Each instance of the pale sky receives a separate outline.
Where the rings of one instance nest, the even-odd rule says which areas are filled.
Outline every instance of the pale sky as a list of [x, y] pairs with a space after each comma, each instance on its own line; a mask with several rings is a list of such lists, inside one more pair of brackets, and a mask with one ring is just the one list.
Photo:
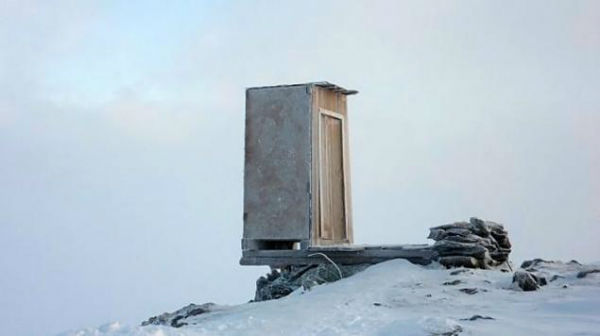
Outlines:
[[99, 325], [116, 319], [130, 324], [193, 302], [242, 303], [252, 298], [256, 278], [269, 270], [265, 267], [239, 267], [242, 228], [244, 88], [253, 86], [326, 80], [361, 92], [349, 98], [352, 186], [356, 243], [425, 243], [429, 227], [477, 216], [504, 223], [514, 246], [512, 258], [517, 264], [527, 258], [600, 261], [600, 2], [594, 1], [172, 1], [104, 1], [100, 2], [0, 0], [0, 291], [0, 312], [4, 331], [11, 335], [50, 335], [72, 328]]

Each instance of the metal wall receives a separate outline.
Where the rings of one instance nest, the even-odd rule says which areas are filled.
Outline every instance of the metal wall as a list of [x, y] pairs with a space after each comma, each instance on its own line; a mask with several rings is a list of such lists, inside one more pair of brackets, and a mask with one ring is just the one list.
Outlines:
[[246, 116], [244, 190], [244, 239], [303, 240], [309, 239], [310, 203], [311, 140], [311, 95], [307, 85], [247, 89], [246, 94]]

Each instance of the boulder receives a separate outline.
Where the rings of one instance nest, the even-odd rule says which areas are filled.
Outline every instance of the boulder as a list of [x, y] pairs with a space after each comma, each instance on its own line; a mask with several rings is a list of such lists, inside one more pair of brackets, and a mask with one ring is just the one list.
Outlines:
[[539, 258], [524, 261], [521, 265], [521, 268], [540, 277], [550, 279], [549, 282], [557, 282], [561, 284], [567, 284], [571, 282], [583, 280], [591, 274], [600, 273], [600, 267], [596, 264], [584, 265], [575, 260], [564, 262], [556, 260], [546, 260]]
[[514, 273], [512, 282], [524, 291], [534, 291], [547, 284], [545, 277], [539, 276], [527, 271], [519, 270]]
[[577, 278], [585, 278], [587, 275], [595, 273], [600, 273], [600, 269], [589, 269], [587, 270], [581, 271], [577, 273]]

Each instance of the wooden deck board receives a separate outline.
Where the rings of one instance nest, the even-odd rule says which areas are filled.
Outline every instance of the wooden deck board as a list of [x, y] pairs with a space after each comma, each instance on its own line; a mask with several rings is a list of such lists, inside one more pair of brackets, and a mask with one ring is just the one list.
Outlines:
[[330, 263], [323, 255], [327, 257], [337, 264], [347, 265], [351, 264], [376, 263], [388, 260], [402, 258], [418, 264], [429, 264], [434, 258], [437, 255], [429, 245], [394, 245], [372, 246], [368, 245], [364, 246], [359, 245], [355, 246], [339, 246], [311, 247], [305, 250], [245, 250], [239, 264], [246, 265], [269, 265], [275, 267], [281, 267], [289, 265], [304, 265]]

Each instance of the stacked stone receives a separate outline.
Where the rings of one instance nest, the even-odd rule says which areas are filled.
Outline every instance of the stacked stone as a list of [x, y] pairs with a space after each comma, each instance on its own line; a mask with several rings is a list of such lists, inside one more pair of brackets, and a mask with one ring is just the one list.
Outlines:
[[490, 268], [510, 269], [508, 258], [511, 251], [511, 244], [508, 238], [508, 233], [504, 229], [503, 225], [490, 221], [486, 221], [473, 217], [467, 222], [459, 222], [430, 228], [429, 238], [436, 241], [433, 248], [437, 255], [437, 260], [443, 265], [447, 267], [461, 267], [489, 269]]

